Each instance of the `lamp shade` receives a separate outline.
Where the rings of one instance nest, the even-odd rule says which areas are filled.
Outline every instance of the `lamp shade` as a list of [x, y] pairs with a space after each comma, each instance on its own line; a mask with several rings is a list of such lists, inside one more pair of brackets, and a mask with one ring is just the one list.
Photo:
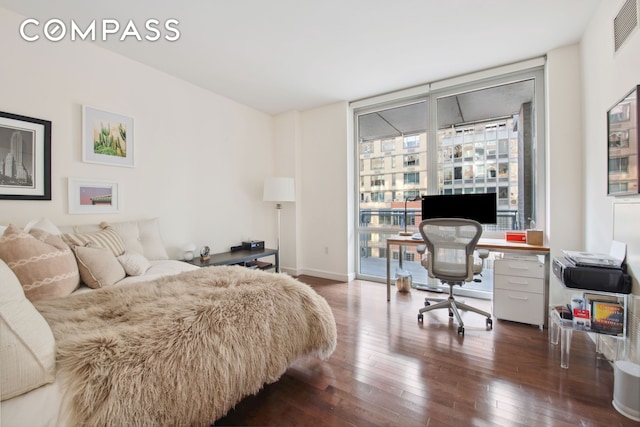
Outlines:
[[294, 179], [289, 177], [274, 177], [265, 179], [263, 193], [263, 201], [280, 202], [295, 202], [295, 196]]

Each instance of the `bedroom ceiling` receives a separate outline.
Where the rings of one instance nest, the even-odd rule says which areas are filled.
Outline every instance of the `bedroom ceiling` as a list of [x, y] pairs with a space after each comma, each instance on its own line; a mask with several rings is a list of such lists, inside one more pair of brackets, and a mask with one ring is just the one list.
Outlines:
[[601, 0], [398, 0], [393, 2], [382, 0], [186, 0], [182, 1], [156, 0], [58, 0], [0, 0], [0, 6], [28, 18], [36, 18], [43, 24], [54, 17], [70, 25], [71, 20], [85, 27], [93, 20], [115, 19], [122, 24], [121, 33], [129, 20], [133, 20], [142, 35], [146, 35], [144, 22], [152, 17], [162, 22], [172, 18], [179, 20], [180, 40], [138, 41], [132, 37], [120, 42], [118, 36], [93, 43], [272, 115], [291, 110], [304, 110], [342, 100], [350, 101], [543, 55], [552, 49], [578, 42], [589, 20]]

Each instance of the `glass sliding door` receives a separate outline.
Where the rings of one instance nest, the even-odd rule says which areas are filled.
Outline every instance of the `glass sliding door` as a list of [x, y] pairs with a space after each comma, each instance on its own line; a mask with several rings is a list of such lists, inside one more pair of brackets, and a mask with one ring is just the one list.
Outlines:
[[356, 113], [357, 148], [359, 193], [357, 210], [358, 214], [359, 269], [360, 276], [379, 278], [386, 277], [386, 257], [390, 256], [395, 269], [401, 256], [404, 268], [413, 270], [425, 277], [425, 272], [419, 263], [419, 257], [414, 248], [409, 248], [405, 251], [396, 251], [391, 254], [386, 254], [386, 239], [402, 231], [417, 232], [417, 226], [421, 219], [421, 201], [408, 201], [426, 193], [428, 176], [427, 167], [427, 128], [428, 104], [426, 98]]
[[[394, 104], [366, 107], [354, 111], [358, 193], [356, 202], [358, 245], [358, 277], [371, 280], [386, 280], [386, 258], [391, 257], [393, 278], [402, 259], [403, 268], [413, 273], [413, 282], [420, 284], [434, 285], [420, 264], [420, 256], [412, 246], [386, 254], [386, 239], [403, 231], [416, 232], [422, 214], [420, 201], [408, 201], [419, 195], [489, 193], [497, 193], [497, 224], [484, 224], [483, 237], [503, 238], [506, 230], [522, 230], [534, 226], [544, 229], [544, 99], [542, 67], [426, 92], [422, 99], [399, 100]], [[490, 297], [492, 280], [481, 280], [477, 283], [466, 284], [458, 292]], [[491, 278], [492, 262], [490, 257], [485, 263], [486, 275]]]

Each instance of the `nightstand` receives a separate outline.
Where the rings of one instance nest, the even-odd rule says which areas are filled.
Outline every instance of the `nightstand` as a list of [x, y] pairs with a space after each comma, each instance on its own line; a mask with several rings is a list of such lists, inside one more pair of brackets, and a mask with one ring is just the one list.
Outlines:
[[[265, 248], [264, 249], [231, 251], [213, 254], [211, 254], [209, 259], [205, 261], [201, 261], [200, 256], [188, 261], [184, 260], [184, 262], [200, 267], [227, 265], [242, 265], [251, 268], [256, 268], [264, 270], [268, 270], [274, 267], [276, 272], [280, 273], [279, 262], [279, 250]], [[266, 262], [257, 260], [271, 256], [275, 256], [275, 263]]]

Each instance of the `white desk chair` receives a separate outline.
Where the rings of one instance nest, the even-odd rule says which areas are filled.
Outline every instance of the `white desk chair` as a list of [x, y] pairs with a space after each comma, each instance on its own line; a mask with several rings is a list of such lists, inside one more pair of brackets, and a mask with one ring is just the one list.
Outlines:
[[[444, 283], [449, 285], [449, 295], [448, 299], [425, 297], [425, 306], [419, 310], [418, 321], [423, 322], [423, 313], [436, 309], [447, 308], [451, 317], [455, 316], [459, 324], [458, 334], [464, 335], [464, 324], [460, 316], [459, 310], [471, 311], [486, 317], [487, 328], [492, 329], [492, 319], [489, 313], [455, 300], [453, 296], [453, 285], [461, 286], [466, 282], [472, 281], [474, 277], [474, 251], [482, 233], [482, 225], [474, 220], [449, 218], [445, 219], [430, 219], [422, 221], [418, 227], [427, 247], [427, 256], [423, 259], [422, 263], [428, 271], [429, 277], [438, 278]], [[431, 301], [437, 303], [431, 305]]]

